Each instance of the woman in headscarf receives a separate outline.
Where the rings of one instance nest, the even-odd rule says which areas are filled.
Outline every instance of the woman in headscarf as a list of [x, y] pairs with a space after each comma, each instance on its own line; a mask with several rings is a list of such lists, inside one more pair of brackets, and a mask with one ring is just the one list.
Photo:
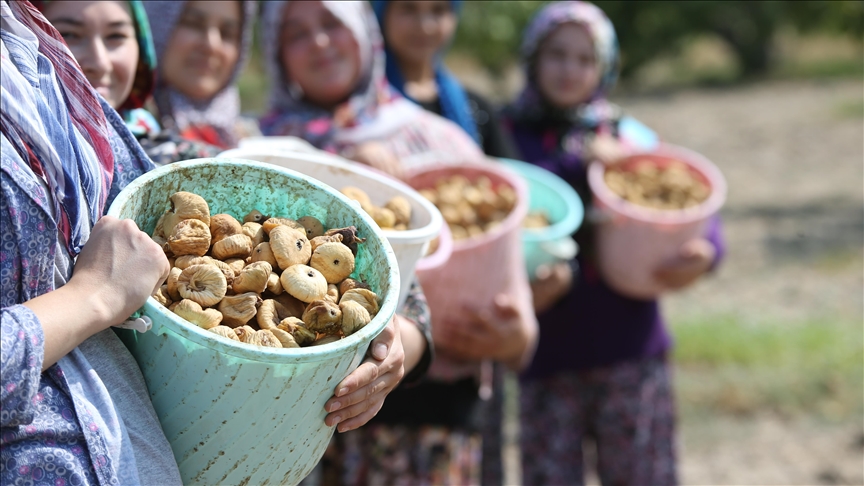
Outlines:
[[158, 110], [157, 117], [164, 127], [178, 130], [182, 138], [204, 142], [224, 149], [234, 147], [240, 138], [258, 133], [254, 124], [240, 116], [240, 101], [236, 82], [241, 72], [250, 49], [257, 2], [253, 0], [233, 1], [145, 1], [144, 6], [152, 29], [158, 68], [154, 98]]
[[[264, 134], [299, 136], [319, 147], [342, 154], [364, 143], [376, 143], [408, 168], [430, 162], [460, 163], [483, 158], [482, 152], [464, 131], [451, 122], [426, 111], [401, 97], [387, 82], [384, 75], [385, 62], [380, 32], [370, 7], [363, 2], [268, 2], [264, 8], [264, 30], [265, 62], [271, 74], [274, 109], [260, 121]], [[475, 426], [479, 384], [473, 374], [462, 373], [457, 380], [434, 382], [427, 380], [395, 390], [371, 424], [354, 433], [337, 435], [321, 464], [324, 484], [478, 484], [481, 454], [479, 432]], [[533, 349], [536, 327], [526, 280], [516, 278], [508, 293], [502, 295], [494, 309], [483, 309], [481, 317], [466, 311], [464, 320], [452, 327], [468, 326], [486, 339], [478, 346], [470, 346], [469, 355], [458, 354], [467, 339], [435, 340], [436, 350], [468, 361], [473, 372], [482, 359], [495, 359], [517, 369], [526, 364]], [[524, 273], [521, 260], [510, 263]], [[435, 366], [446, 362], [439, 353]]]
[[[4, 484], [180, 484], [180, 476], [172, 452], [150, 402], [146, 386], [135, 361], [109, 327], [122, 322], [142, 305], [167, 276], [168, 262], [163, 252], [133, 221], [101, 216], [119, 191], [153, 166], [114, 109], [91, 87], [57, 31], [29, 2], [0, 2], [0, 164], [3, 173], [0, 182], [0, 309], [2, 313], [0, 365], [3, 371], [0, 386], [0, 481]], [[327, 402], [326, 425], [352, 428], [364, 424], [402, 375], [402, 348], [392, 322], [370, 345], [371, 355], [337, 387], [340, 395]], [[101, 91], [112, 98], [111, 89]]]
[[[285, 2], [267, 2], [264, 7], [262, 44], [264, 48], [265, 64], [271, 81], [270, 110], [260, 121], [262, 134], [295, 136], [306, 140], [318, 148], [343, 155], [395, 174], [428, 161], [457, 163], [482, 158], [482, 153], [474, 142], [453, 123], [424, 111], [398, 94], [389, 84], [385, 76], [385, 60], [380, 32], [371, 13], [351, 1], [339, 8], [335, 2], [324, 2], [323, 19], [298, 19], [283, 29]], [[327, 22], [341, 25], [340, 36], [321, 36], [319, 32], [332, 28]]]
[[220, 148], [200, 142], [182, 139], [175, 130], [164, 130], [150, 112], [143, 108], [152, 95], [155, 79], [156, 61], [149, 24], [141, 1], [87, 1], [54, 0], [32, 2], [58, 30], [90, 83], [121, 116], [153, 162], [160, 165], [181, 160], [214, 156], [221, 152]]
[[[674, 405], [671, 378], [667, 358], [671, 343], [656, 300], [638, 300], [623, 295], [607, 285], [595, 266], [591, 221], [587, 221], [575, 235], [581, 251], [576, 260], [582, 273], [573, 284], [569, 265], [539, 269], [532, 287], [541, 330], [536, 357], [521, 381], [521, 444], [524, 484], [584, 484], [582, 445], [586, 436], [596, 441], [600, 482], [604, 484], [640, 484], [663, 485], [676, 483], [674, 444]], [[571, 1], [549, 4], [537, 13], [526, 29], [521, 48], [528, 83], [514, 104], [505, 111], [505, 126], [509, 126], [525, 159], [562, 177], [575, 188], [589, 209], [592, 197], [587, 182], [588, 163], [613, 163], [632, 149], [650, 149], [658, 143], [656, 135], [606, 99], [618, 75], [618, 48], [614, 27], [601, 9], [589, 3]], [[723, 252], [723, 244], [716, 219], [705, 235], [683, 244], [677, 259], [658, 269], [656, 275], [670, 288], [685, 287], [718, 264]]]
[[430, 1], [408, 0], [372, 0], [372, 5], [385, 39], [386, 53], [386, 73], [390, 84], [404, 96], [429, 111], [442, 116], [456, 123], [481, 146], [486, 154], [494, 157], [519, 158], [508, 134], [501, 127], [496, 110], [488, 101], [477, 94], [464, 88], [443, 63], [444, 52], [451, 43], [458, 23], [458, 16], [463, 2], [458, 0], [434, 0]]
[[109, 326], [120, 323], [141, 306], [167, 276], [168, 262], [162, 250], [130, 220], [122, 221], [101, 215], [123, 187], [153, 166], [116, 112], [92, 89], [56, 30], [27, 2], [1, 2], [0, 117], [2, 176], [0, 198], [0, 290], [2, 357], [0, 477], [3, 484], [181, 484], [174, 456], [159, 424], [137, 364]]

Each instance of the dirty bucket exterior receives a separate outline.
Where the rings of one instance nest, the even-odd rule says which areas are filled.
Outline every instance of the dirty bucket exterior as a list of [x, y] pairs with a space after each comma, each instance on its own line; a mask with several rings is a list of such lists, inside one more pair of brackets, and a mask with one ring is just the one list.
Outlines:
[[675, 257], [680, 248], [686, 241], [703, 236], [709, 219], [719, 211], [725, 201], [727, 188], [725, 180], [718, 168], [705, 157], [693, 151], [670, 145], [661, 145], [656, 150], [632, 155], [616, 164], [625, 167], [641, 160], [650, 160], [662, 167], [676, 160], [686, 163], [693, 173], [711, 187], [710, 197], [699, 205], [681, 210], [665, 211], [643, 207], [630, 203], [611, 191], [606, 185], [604, 179], [605, 167], [598, 163], [592, 164], [588, 174], [589, 184], [593, 194], [593, 204], [596, 211], [595, 236], [598, 270], [609, 285], [622, 294], [638, 299], [650, 300], [658, 297], [667, 290], [662, 283], [654, 278], [653, 273], [663, 262]]
[[565, 181], [550, 171], [529, 163], [508, 159], [500, 159], [502, 163], [522, 176], [527, 182], [529, 194], [528, 211], [542, 211], [548, 216], [550, 224], [547, 228], [522, 229], [523, 250], [525, 255], [526, 269], [529, 276], [533, 278], [538, 267], [572, 259], [576, 256], [577, 247], [572, 237], [583, 221], [584, 207], [576, 191]]
[[[453, 242], [452, 252], [449, 259], [441, 265], [428, 268], [418, 268], [417, 274], [430, 307], [433, 329], [445, 327], [451, 322], [460, 322], [464, 320], [464, 307], [477, 308], [490, 308], [497, 294], [512, 292], [528, 281], [525, 272], [521, 233], [521, 224], [527, 212], [528, 191], [525, 182], [515, 173], [498, 163], [473, 163], [457, 166], [430, 166], [412, 174], [407, 182], [416, 189], [431, 188], [440, 179], [457, 174], [465, 175], [471, 181], [482, 175], [488, 177], [496, 188], [502, 185], [510, 185], [517, 193], [517, 203], [508, 216], [494, 229], [480, 236]], [[433, 379], [448, 381], [467, 376], [476, 376], [479, 372], [479, 362], [457, 363], [437, 357], [427, 375]]]
[[241, 219], [251, 208], [276, 216], [297, 217], [312, 214], [330, 228], [354, 224], [367, 240], [359, 249], [354, 276], [362, 276], [382, 299], [381, 310], [371, 323], [354, 335], [326, 345], [296, 349], [278, 349], [244, 345], [189, 324], [149, 297], [143, 311], [154, 321], [150, 332], [123, 331], [123, 340], [139, 364], [160, 422], [174, 453], [184, 484], [297, 484], [318, 463], [335, 429], [324, 425], [324, 404], [340, 381], [360, 364], [370, 343], [395, 313], [400, 279], [392, 250], [371, 219], [344, 197], [324, 185], [298, 173], [252, 161], [224, 159], [202, 159], [168, 165], [155, 170], [134, 181], [118, 195], [107, 214], [120, 218], [133, 218], [141, 229], [151, 234], [159, 216], [170, 207], [169, 195], [182, 189], [202, 195], [210, 205], [211, 214], [226, 213]]
[[326, 184], [337, 190], [341, 190], [344, 186], [355, 186], [367, 193], [374, 204], [382, 206], [391, 198], [398, 195], [409, 201], [412, 211], [411, 222], [407, 231], [381, 230], [382, 234], [387, 238], [396, 256], [401, 278], [400, 286], [401, 290], [397, 310], [404, 303], [415, 276], [415, 266], [425, 253], [432, 239], [439, 234], [444, 223], [443, 218], [437, 208], [409, 186], [383, 173], [313, 148], [312, 151], [302, 152], [278, 148], [270, 146], [234, 149], [221, 153], [220, 157], [238, 158], [258, 161], [294, 170]]

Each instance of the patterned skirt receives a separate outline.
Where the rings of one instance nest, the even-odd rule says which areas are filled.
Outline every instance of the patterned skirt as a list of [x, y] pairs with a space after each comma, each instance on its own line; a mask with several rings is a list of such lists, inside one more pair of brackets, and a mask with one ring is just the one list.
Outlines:
[[662, 357], [629, 362], [609, 367], [581, 372], [565, 372], [540, 380], [524, 381], [521, 385], [520, 415], [523, 480], [525, 485], [584, 485], [583, 437], [596, 441], [598, 475], [603, 485], [672, 485], [677, 483], [674, 446], [674, 406], [668, 365]]

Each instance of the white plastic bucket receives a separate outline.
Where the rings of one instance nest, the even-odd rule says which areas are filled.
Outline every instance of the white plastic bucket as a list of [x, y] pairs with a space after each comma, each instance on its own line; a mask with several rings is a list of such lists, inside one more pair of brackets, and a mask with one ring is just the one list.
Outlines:
[[409, 229], [404, 231], [380, 230], [392, 246], [400, 270], [401, 290], [397, 309], [403, 304], [414, 278], [416, 264], [424, 255], [432, 239], [439, 234], [443, 225], [443, 218], [435, 206], [406, 184], [375, 170], [313, 148], [312, 151], [300, 152], [276, 148], [275, 144], [270, 147], [239, 148], [223, 152], [220, 157], [238, 158], [258, 161], [294, 170], [317, 180], [337, 190], [347, 186], [358, 187], [366, 192], [374, 204], [383, 206], [389, 199], [397, 195], [405, 197], [411, 205], [412, 217]]

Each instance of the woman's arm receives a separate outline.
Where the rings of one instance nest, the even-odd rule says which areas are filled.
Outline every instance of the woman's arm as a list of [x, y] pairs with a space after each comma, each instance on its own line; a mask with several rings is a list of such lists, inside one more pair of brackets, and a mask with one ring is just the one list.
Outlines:
[[106, 215], [95, 224], [89, 239], [77, 259], [72, 277], [66, 285], [22, 304], [32, 311], [41, 325], [44, 336], [44, 354], [41, 370], [47, 369], [89, 337], [113, 325], [121, 322], [137, 310], [168, 276], [169, 264], [161, 248], [139, 229], [132, 220], [120, 220]]

